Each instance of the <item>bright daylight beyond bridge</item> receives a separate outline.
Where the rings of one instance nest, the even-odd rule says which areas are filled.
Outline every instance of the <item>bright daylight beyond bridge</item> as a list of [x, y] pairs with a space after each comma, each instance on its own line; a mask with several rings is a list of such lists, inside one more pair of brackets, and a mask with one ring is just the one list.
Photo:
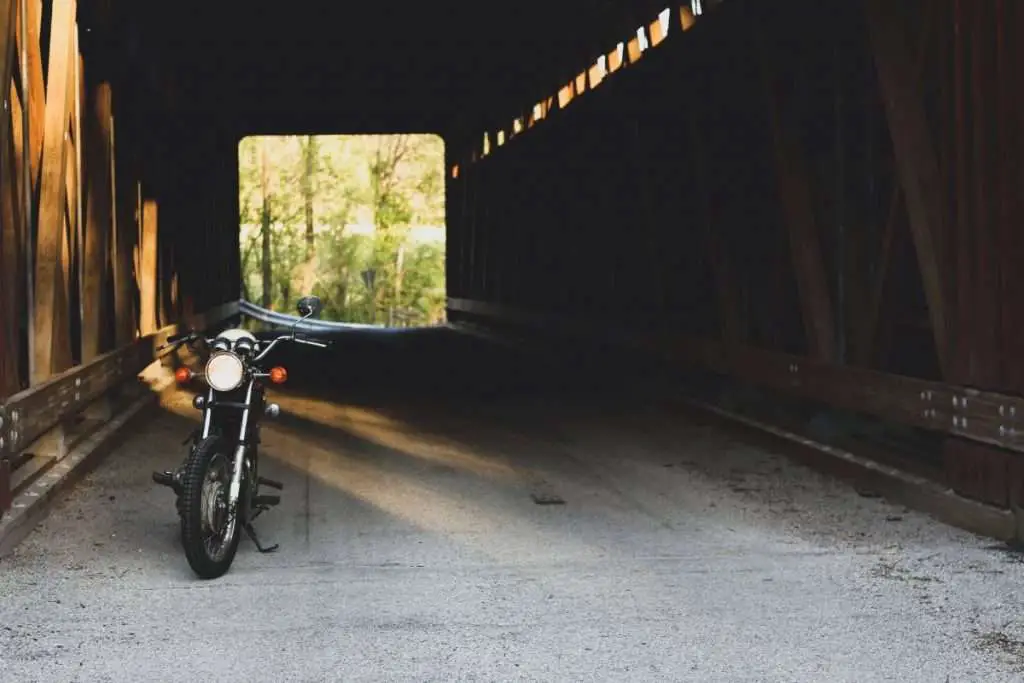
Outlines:
[[316, 294], [324, 300], [324, 320], [400, 327], [436, 325], [445, 319], [444, 141], [436, 135], [405, 134], [370, 136], [285, 136], [245, 138], [239, 145], [242, 297], [267, 309], [290, 313], [301, 294]]

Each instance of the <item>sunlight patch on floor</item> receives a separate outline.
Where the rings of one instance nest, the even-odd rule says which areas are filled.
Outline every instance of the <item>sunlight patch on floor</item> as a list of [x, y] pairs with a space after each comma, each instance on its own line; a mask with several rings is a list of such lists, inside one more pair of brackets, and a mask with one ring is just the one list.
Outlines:
[[[320, 435], [301, 434], [267, 421], [261, 435], [264, 455], [341, 493], [355, 498], [423, 530], [451, 538], [492, 559], [504, 561], [526, 557], [539, 560], [561, 557], [598, 561], [605, 557], [603, 550], [588, 545], [571, 534], [571, 526], [553, 531], [550, 522], [525, 517], [538, 509], [529, 497], [528, 484], [511, 467], [445, 444], [417, 440], [415, 430], [401, 422], [364, 408], [288, 397], [286, 409], [319, 421], [327, 418], [336, 426], [383, 448], [487, 478], [491, 484], [522, 489], [521, 507], [509, 503], [509, 497], [494, 489], [462, 486], [458, 488], [469, 495], [457, 496], [430, 486], [425, 480], [353, 457], [341, 446]], [[166, 411], [198, 421], [199, 412], [192, 408], [188, 392], [175, 392], [161, 402]]]
[[508, 482], [518, 478], [516, 471], [507, 464], [491, 457], [484, 457], [437, 435], [426, 433], [409, 424], [364, 407], [334, 404], [312, 399], [289, 396], [282, 408], [301, 417], [344, 430], [379, 446], [402, 452], [429, 462], [456, 468], [485, 478]]
[[264, 432], [263, 441], [266, 455], [342, 493], [353, 497], [426, 531], [448, 537], [492, 559], [501, 561], [569, 556], [575, 559], [601, 560], [605, 554], [569, 534], [570, 529], [552, 531], [550, 522], [526, 519], [523, 514], [536, 508], [525, 493], [519, 511], [507, 505], [507, 497], [492, 494], [485, 490], [461, 487], [469, 496], [453, 496], [416, 479], [352, 457], [320, 440], [269, 429]]

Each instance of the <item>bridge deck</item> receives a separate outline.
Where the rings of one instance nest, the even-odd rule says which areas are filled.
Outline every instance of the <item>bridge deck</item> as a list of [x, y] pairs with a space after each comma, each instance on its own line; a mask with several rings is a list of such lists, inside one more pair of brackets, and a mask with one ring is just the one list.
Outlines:
[[[1022, 674], [1024, 627], [1019, 618], [1024, 564], [987, 541], [850, 489], [660, 403], [656, 395], [618, 386], [563, 392], [533, 390], [564, 371], [482, 343], [441, 333], [374, 339], [359, 335], [337, 353], [353, 359], [346, 374], [312, 376], [317, 361], [293, 361], [293, 385], [281, 403], [290, 416], [264, 429], [267, 474], [286, 482], [282, 505], [257, 522], [265, 540], [282, 544], [279, 553], [262, 556], [245, 542], [230, 574], [215, 583], [194, 581], [178, 546], [171, 493], [150, 483], [149, 471], [178, 462], [182, 440], [196, 416], [180, 393], [57, 506], [48, 518], [0, 568], [0, 667], [5, 681], [380, 680], [1006, 681]], [[536, 505], [533, 495], [560, 496], [565, 505]], [[373, 392], [358, 389], [374, 376], [388, 375]], [[459, 378], [445, 371], [462, 360]]]

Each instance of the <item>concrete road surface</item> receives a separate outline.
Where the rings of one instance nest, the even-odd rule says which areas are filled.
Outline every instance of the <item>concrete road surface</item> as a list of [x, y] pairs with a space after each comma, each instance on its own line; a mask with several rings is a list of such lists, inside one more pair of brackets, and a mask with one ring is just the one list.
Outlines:
[[[501, 359], [501, 383], [492, 374], [470, 398], [421, 390], [426, 380], [390, 364], [387, 349], [369, 363], [405, 379], [380, 383], [375, 392], [334, 392], [329, 403], [312, 380], [281, 400], [289, 416], [263, 432], [267, 475], [285, 481], [284, 502], [256, 523], [265, 541], [282, 544], [277, 554], [260, 555], [245, 541], [230, 574], [212, 583], [194, 580], [180, 550], [171, 492], [151, 483], [150, 471], [177, 463], [196, 414], [180, 394], [54, 508], [50, 516], [0, 568], [0, 683], [84, 681], [684, 681], [719, 682], [1024, 681], [1024, 563], [998, 545], [872, 498], [747, 444], [708, 424], [627, 391], [544, 392], [527, 388], [497, 392], [530, 364], [493, 349], [454, 351], [405, 341], [421, 351], [417, 363], [478, 362], [480, 371]], [[353, 364], [352, 377], [368, 378], [366, 355]], [[466, 369], [464, 384], [483, 376]]]

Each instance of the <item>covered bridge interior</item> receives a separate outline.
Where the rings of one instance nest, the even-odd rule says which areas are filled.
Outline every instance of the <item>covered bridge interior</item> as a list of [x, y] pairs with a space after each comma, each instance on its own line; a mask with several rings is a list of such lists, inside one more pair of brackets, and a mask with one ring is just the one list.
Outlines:
[[[657, 381], [657, 396], [742, 425], [818, 465], [848, 474], [957, 525], [1009, 542], [1022, 538], [1024, 389], [1024, 278], [1014, 265], [1024, 253], [1024, 102], [1018, 85], [1024, 73], [1024, 8], [1011, 1], [688, 0], [682, 3], [565, 0], [498, 5], [450, 0], [432, 3], [200, 2], [144, 3], [131, 0], [0, 0], [0, 434], [0, 507], [10, 524], [19, 498], [64, 457], [74, 421], [153, 361], [155, 347], [179, 326], [214, 326], [239, 315], [237, 144], [248, 134], [437, 132], [446, 142], [448, 332], [424, 341], [350, 341], [327, 373], [334, 383], [373, 381], [361, 368], [411, 354], [433, 358], [432, 384], [496, 399], [534, 365], [533, 399], [545, 396], [545, 380], [586, 393], [607, 378], [634, 408], [653, 396], [635, 382]], [[464, 353], [468, 335], [514, 345], [527, 356]], [[400, 394], [415, 383], [387, 380], [384, 387]]]

